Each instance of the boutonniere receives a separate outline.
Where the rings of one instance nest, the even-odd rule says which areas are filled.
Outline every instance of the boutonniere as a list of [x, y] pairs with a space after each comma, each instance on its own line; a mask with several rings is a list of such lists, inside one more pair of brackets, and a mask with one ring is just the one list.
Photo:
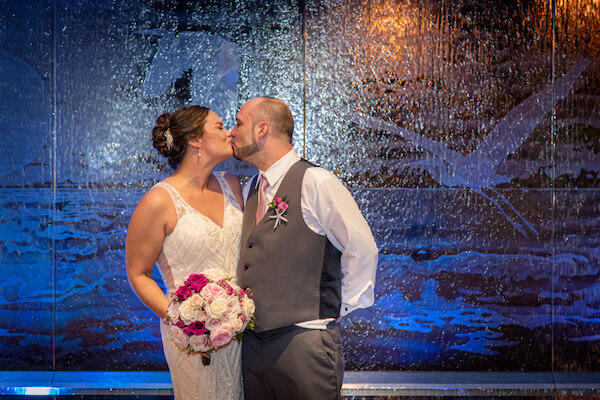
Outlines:
[[275, 210], [275, 215], [268, 217], [271, 219], [275, 219], [274, 230], [280, 225], [282, 221], [287, 223], [288, 221], [284, 216], [288, 208], [288, 204], [287, 204], [285, 196], [284, 197], [276, 196], [272, 202], [267, 205]]

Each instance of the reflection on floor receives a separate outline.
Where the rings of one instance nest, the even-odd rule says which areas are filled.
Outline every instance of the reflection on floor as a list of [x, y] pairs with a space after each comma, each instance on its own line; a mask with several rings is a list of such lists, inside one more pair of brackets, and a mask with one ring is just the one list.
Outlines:
[[[398, 399], [472, 398], [484, 399], [503, 398], [518, 398], [559, 399], [574, 398], [585, 399], [600, 398], [600, 373], [560, 373], [542, 372], [538, 373], [498, 372], [354, 372], [346, 371], [342, 393], [345, 399], [361, 400]], [[0, 394], [14, 399], [35, 397], [37, 399], [131, 399], [154, 400], [172, 399], [172, 386], [168, 372], [144, 372], [94, 371], [73, 372], [57, 371], [0, 371]]]

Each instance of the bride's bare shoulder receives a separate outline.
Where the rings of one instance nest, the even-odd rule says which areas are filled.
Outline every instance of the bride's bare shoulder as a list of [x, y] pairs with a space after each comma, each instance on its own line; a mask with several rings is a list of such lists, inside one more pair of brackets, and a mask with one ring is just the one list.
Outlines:
[[140, 200], [136, 209], [140, 209], [146, 212], [154, 213], [163, 211], [173, 207], [171, 197], [166, 188], [159, 186], [154, 186], [144, 194]]

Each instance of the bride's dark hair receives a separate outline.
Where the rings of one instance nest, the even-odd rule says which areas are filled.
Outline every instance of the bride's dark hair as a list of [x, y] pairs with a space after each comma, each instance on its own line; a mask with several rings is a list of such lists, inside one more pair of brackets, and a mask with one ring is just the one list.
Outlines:
[[[188, 107], [180, 108], [173, 113], [165, 112], [160, 115], [157, 119], [157, 123], [152, 130], [153, 146], [158, 150], [161, 155], [167, 157], [169, 165], [175, 170], [187, 152], [188, 145], [187, 141], [201, 138], [204, 133], [204, 125], [210, 108], [194, 105]], [[172, 138], [172, 142], [170, 145], [168, 140], [169, 134]]]

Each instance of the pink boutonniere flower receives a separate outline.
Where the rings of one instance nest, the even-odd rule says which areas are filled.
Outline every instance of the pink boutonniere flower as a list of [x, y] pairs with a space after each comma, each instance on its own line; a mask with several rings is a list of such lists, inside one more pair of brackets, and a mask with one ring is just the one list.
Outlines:
[[275, 219], [274, 226], [274, 231], [282, 222], [288, 222], [287, 218], [284, 215], [288, 208], [288, 204], [285, 197], [276, 196], [272, 202], [268, 204], [268, 208], [269, 207], [275, 210], [275, 215], [268, 217], [271, 219]]

